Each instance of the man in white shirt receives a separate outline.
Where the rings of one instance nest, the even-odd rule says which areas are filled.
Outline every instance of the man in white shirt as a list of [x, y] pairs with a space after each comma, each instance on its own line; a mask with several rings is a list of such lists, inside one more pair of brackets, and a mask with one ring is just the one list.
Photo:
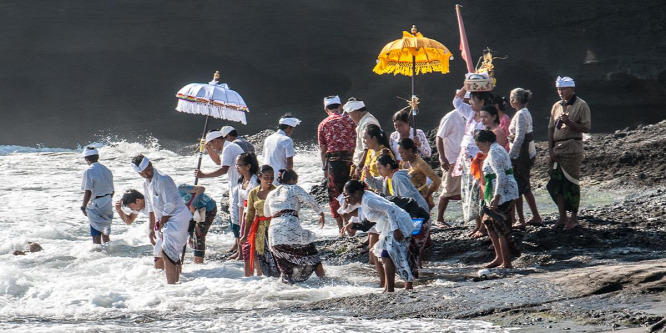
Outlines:
[[357, 125], [356, 130], [356, 146], [353, 157], [354, 169], [353, 173], [354, 173], [356, 179], [360, 178], [364, 165], [368, 148], [363, 142], [363, 132], [368, 125], [375, 124], [381, 128], [377, 119], [367, 111], [364, 102], [357, 100], [352, 96], [345, 105], [344, 103], [343, 109]]
[[225, 135], [219, 130], [210, 130], [206, 136], [205, 145], [208, 154], [215, 164], [222, 166], [215, 171], [208, 173], [199, 170], [195, 170], [195, 176], [199, 178], [205, 178], [218, 177], [226, 174], [228, 182], [229, 208], [230, 219], [229, 224], [230, 228], [233, 233], [236, 240], [236, 244], [230, 251], [241, 248], [238, 245], [240, 234], [240, 225], [239, 210], [237, 206], [237, 193], [236, 189], [239, 176], [235, 164], [237, 157], [245, 151], [237, 144], [225, 139]]
[[293, 141], [291, 137], [296, 126], [300, 124], [300, 120], [291, 116], [290, 114], [285, 114], [279, 121], [279, 125], [277, 131], [264, 140], [262, 162], [269, 165], [274, 169], [276, 176], [272, 184], [278, 185], [277, 178], [278, 170], [285, 169], [293, 169], [293, 158], [295, 154], [294, 145]]
[[[150, 222], [155, 222], [151, 229], [158, 232], [155, 243], [154, 250], [154, 258], [161, 258], [161, 263], [155, 262], [155, 268], [164, 267], [168, 284], [174, 284], [178, 282], [187, 241], [189, 223], [192, 218], [192, 214], [181, 198], [177, 186], [171, 177], [154, 168], [149, 159], [142, 155], [137, 155], [132, 160], [132, 168], [144, 179], [145, 205], [149, 207], [147, 211], [152, 212], [156, 218]], [[146, 207], [133, 207], [141, 209]]]
[[113, 178], [112, 172], [105, 166], [98, 162], [99, 158], [98, 150], [92, 146], [84, 148], [83, 155], [85, 160], [89, 166], [84, 172], [82, 184], [82, 188], [85, 192], [81, 209], [84, 215], [88, 218], [90, 225], [90, 231], [93, 243], [97, 244], [106, 243], [110, 241], [109, 237], [111, 224], [113, 216], [113, 210], [112, 197], [114, 193]]
[[[449, 227], [444, 218], [444, 213], [450, 200], [460, 200], [461, 190], [461, 177], [452, 175], [453, 169], [460, 152], [460, 145], [464, 135], [465, 125], [465, 120], [455, 109], [446, 114], [440, 122], [436, 138], [436, 145], [442, 170], [442, 181], [441, 190], [438, 203], [438, 208], [436, 224], [441, 227]], [[469, 97], [467, 94], [465, 102], [469, 101]]]

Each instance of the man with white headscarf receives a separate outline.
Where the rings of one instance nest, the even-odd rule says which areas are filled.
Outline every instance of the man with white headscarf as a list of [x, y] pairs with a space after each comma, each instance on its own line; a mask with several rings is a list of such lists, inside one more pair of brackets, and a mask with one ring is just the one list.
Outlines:
[[155, 215], [155, 224], [150, 226], [157, 234], [154, 250], [155, 264], [156, 268], [164, 267], [168, 284], [174, 284], [178, 282], [182, 266], [182, 259], [189, 234], [188, 230], [192, 214], [181, 198], [178, 188], [171, 177], [154, 168], [149, 159], [142, 155], [137, 155], [132, 160], [132, 168], [144, 179], [145, 205], [150, 208], [145, 209]]
[[[579, 184], [581, 164], [583, 157], [583, 133], [590, 133], [591, 117], [589, 105], [574, 93], [575, 81], [569, 77], [558, 77], [555, 82], [560, 100], [553, 105], [551, 112], [548, 130], [548, 137], [550, 160], [551, 164], [550, 177], [547, 188], [552, 198], [558, 206], [559, 217], [552, 229], [563, 226], [563, 230], [569, 230], [579, 226], [577, 216], [580, 199], [580, 188]], [[567, 212], [572, 212], [568, 219]]]
[[113, 216], [113, 210], [112, 197], [114, 193], [113, 178], [112, 172], [105, 166], [98, 162], [99, 158], [98, 150], [93, 146], [89, 146], [84, 149], [83, 156], [89, 167], [84, 171], [82, 184], [82, 188], [85, 192], [81, 209], [84, 215], [88, 218], [90, 225], [90, 233], [94, 244], [108, 243], [110, 240], [111, 225]]
[[353, 172], [355, 179], [359, 179], [364, 166], [365, 161], [368, 148], [363, 141], [363, 135], [366, 125], [375, 124], [381, 128], [377, 119], [372, 114], [368, 112], [363, 101], [358, 100], [352, 96], [343, 107], [344, 112], [357, 124], [356, 129], [356, 144], [353, 158], [354, 168]]
[[349, 179], [351, 167], [353, 164], [353, 154], [355, 149], [356, 135], [355, 129], [356, 125], [350, 117], [342, 112], [342, 107], [339, 95], [325, 97], [323, 102], [324, 110], [328, 116], [318, 124], [318, 140], [324, 175], [327, 180], [327, 185], [330, 211], [338, 226], [340, 231], [343, 226], [343, 219], [338, 212], [340, 206], [337, 197], [342, 194], [344, 185]]
[[[288, 113], [281, 117], [279, 121], [278, 130], [264, 140], [262, 162], [271, 166], [274, 170], [276, 174], [282, 169], [293, 169], [293, 158], [295, 155], [294, 143], [291, 137], [296, 126], [300, 124], [300, 120], [293, 117]], [[278, 177], [276, 176], [273, 182], [276, 186], [279, 185], [277, 181]]]
[[239, 245], [240, 235], [240, 224], [239, 209], [237, 203], [237, 188], [239, 175], [236, 166], [236, 160], [238, 156], [244, 152], [243, 148], [237, 144], [224, 138], [230, 133], [225, 130], [224, 134], [221, 130], [214, 129], [208, 132], [205, 139], [205, 147], [209, 156], [216, 164], [222, 167], [212, 172], [207, 173], [200, 170], [195, 170], [195, 177], [202, 178], [206, 178], [219, 177], [226, 174], [227, 178], [229, 199], [229, 213], [230, 217], [229, 224], [230, 228], [234, 235], [236, 245], [228, 251], [240, 249]]

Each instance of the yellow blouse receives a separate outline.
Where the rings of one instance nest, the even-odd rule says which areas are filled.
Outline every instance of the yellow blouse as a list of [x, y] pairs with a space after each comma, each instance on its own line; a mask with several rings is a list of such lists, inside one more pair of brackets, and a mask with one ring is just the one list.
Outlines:
[[[377, 151], [373, 150], [368, 150], [364, 166], [368, 166], [370, 175], [374, 177], [379, 177], [380, 175], [376, 166], [377, 160], [382, 154], [387, 154], [395, 160], [395, 157], [391, 150], [383, 145]], [[361, 179], [365, 179], [366, 175], [364, 170], [361, 175]]]
[[[407, 169], [413, 184], [424, 197], [430, 188], [433, 193], [441, 186], [441, 177], [420, 157], [416, 155], [416, 159], [412, 164], [405, 161], [401, 161], [401, 167]], [[429, 188], [427, 185], [426, 178], [429, 178], [432, 182]]]
[[[248, 200], [246, 213], [245, 217], [245, 221], [251, 225], [255, 218], [255, 215], [262, 217], [264, 214], [264, 207], [265, 199], [258, 198], [258, 193], [260, 189], [260, 185], [251, 190], [248, 194]], [[271, 191], [277, 187], [271, 183]], [[249, 226], [246, 227], [249, 228]]]

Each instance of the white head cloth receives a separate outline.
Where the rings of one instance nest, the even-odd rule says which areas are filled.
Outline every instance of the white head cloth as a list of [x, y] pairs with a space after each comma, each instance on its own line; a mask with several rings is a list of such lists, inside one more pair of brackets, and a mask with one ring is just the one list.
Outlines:
[[205, 143], [208, 143], [214, 139], [215, 139], [226, 136], [221, 133], [221, 132], [217, 130], [214, 130], [206, 134]]
[[138, 167], [135, 163], [131, 163], [134, 170], [134, 171], [138, 173], [143, 171], [147, 168], [150, 163], [150, 161], [145, 155]]
[[555, 83], [557, 88], [564, 87], [575, 87], [575, 83], [573, 79], [569, 77], [562, 77], [558, 76]]
[[279, 123], [281, 125], [287, 125], [293, 127], [295, 127], [301, 123], [301, 122], [299, 119], [291, 117], [287, 118], [280, 118]]
[[350, 113], [357, 110], [362, 108], [366, 106], [365, 105], [363, 101], [359, 101], [354, 99], [355, 100], [350, 100], [346, 103], [344, 104], [343, 108], [344, 112]]
[[335, 96], [324, 97], [324, 107], [328, 107], [329, 105], [336, 104], [341, 104], [341, 101], [339, 96], [335, 95]]
[[91, 156], [94, 155], [99, 155], [98, 150], [93, 146], [86, 146], [88, 147], [84, 148], [82, 155], [85, 157]]
[[231, 132], [235, 130], [236, 129], [231, 126], [223, 126], [219, 131], [221, 135], [225, 137]]

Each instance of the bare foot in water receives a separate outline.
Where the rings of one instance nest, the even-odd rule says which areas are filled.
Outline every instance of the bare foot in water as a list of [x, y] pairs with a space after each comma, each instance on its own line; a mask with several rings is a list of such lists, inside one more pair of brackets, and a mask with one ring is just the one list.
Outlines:
[[485, 265], [484, 268], [492, 268], [500, 266], [501, 262], [499, 259], [496, 259], [491, 262]]
[[519, 230], [525, 230], [526, 228], [526, 224], [522, 223], [517, 223], [513, 225], [512, 224], [512, 229]]
[[526, 224], [534, 226], [543, 226], [543, 221], [541, 219], [537, 219], [533, 218], [528, 221], [527, 222]]
[[571, 230], [581, 225], [578, 222], [578, 221], [577, 217], [571, 217], [565, 225], [564, 224], [563, 230]]
[[504, 264], [499, 266], [499, 268], [508, 269], [512, 269], [513, 267], [511, 263], [506, 263]]
[[564, 226], [567, 222], [566, 216], [564, 217], [560, 217], [551, 228], [553, 230], [555, 230], [559, 228], [560, 227]]

